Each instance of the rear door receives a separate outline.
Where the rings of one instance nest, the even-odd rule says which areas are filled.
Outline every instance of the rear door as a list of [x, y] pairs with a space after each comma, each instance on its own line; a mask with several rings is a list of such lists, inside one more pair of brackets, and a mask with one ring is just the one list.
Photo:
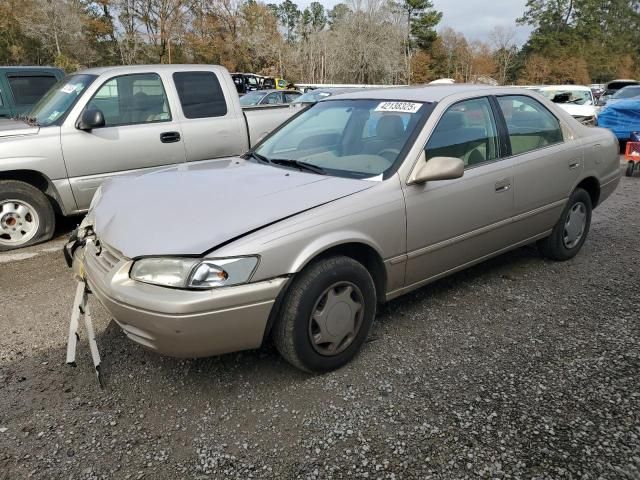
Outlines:
[[577, 182], [583, 167], [582, 147], [578, 140], [565, 140], [559, 120], [542, 103], [531, 97], [524, 95], [497, 96], [497, 102], [505, 121], [511, 152], [510, 161], [512, 165], [515, 185], [515, 219], [516, 231], [521, 241], [543, 233], [551, 229], [558, 219], [573, 185]]
[[165, 89], [165, 83], [158, 73], [150, 72], [116, 76], [102, 82], [84, 109], [97, 109], [103, 112], [106, 125], [88, 132], [75, 128], [79, 118], [69, 118], [64, 124], [61, 136], [63, 152], [73, 192], [79, 209], [87, 208], [96, 189], [106, 178], [119, 174], [140, 172], [151, 168], [185, 162], [185, 153], [180, 124], [176, 119]]
[[407, 242], [408, 258], [406, 276], [406, 286], [418, 284], [504, 249], [512, 244], [514, 236], [509, 223], [514, 211], [513, 171], [510, 162], [503, 159], [496, 120], [489, 99], [482, 97], [462, 101], [451, 106], [442, 116], [430, 137], [425, 149], [426, 161], [437, 156], [461, 158], [465, 164], [464, 175], [459, 179], [430, 182], [405, 186], [407, 221]]
[[231, 94], [228, 90], [223, 90], [224, 81], [215, 71], [183, 71], [173, 73], [173, 79], [178, 95], [181, 109], [179, 113], [184, 135], [184, 143], [187, 161], [191, 162], [238, 155], [243, 153], [247, 145], [246, 126], [241, 112], [236, 112], [233, 107], [234, 103], [227, 96]]

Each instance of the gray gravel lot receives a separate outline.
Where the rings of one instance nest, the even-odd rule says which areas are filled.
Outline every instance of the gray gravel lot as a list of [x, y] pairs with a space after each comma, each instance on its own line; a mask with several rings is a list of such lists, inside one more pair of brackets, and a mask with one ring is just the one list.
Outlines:
[[80, 343], [77, 369], [65, 366], [65, 338], [75, 284], [59, 252], [40, 250], [34, 257], [0, 263], [0, 479], [37, 479], [330, 478], [462, 479], [467, 478], [576, 479], [640, 479], [640, 178], [623, 178], [617, 193], [595, 212], [590, 237], [578, 257], [564, 264], [543, 260], [534, 248], [523, 248], [436, 283], [384, 306], [379, 314], [369, 342], [354, 363], [330, 375], [310, 376], [297, 371], [280, 359], [273, 348], [197, 360], [177, 360], [150, 353], [126, 339], [94, 302], [98, 341], [103, 357], [107, 388], [101, 392], [94, 377], [86, 341]]

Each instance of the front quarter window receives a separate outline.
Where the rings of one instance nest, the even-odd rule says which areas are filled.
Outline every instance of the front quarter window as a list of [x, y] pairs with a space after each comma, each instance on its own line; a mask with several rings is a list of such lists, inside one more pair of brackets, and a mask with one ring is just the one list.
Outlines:
[[66, 77], [51, 88], [45, 95], [32, 109], [27, 118], [40, 126], [48, 126], [57, 122], [62, 119], [75, 103], [81, 94], [98, 76], [83, 73]]
[[319, 168], [332, 175], [360, 178], [376, 177], [392, 170], [403, 157], [403, 153], [411, 146], [415, 134], [431, 111], [431, 104], [405, 101], [346, 99], [320, 102], [307, 109], [265, 140], [254, 152], [266, 160], [303, 162]]

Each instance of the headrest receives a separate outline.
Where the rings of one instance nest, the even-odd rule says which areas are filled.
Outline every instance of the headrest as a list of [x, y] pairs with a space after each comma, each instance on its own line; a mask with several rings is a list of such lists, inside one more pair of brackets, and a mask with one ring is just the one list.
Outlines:
[[404, 134], [404, 125], [402, 119], [399, 115], [383, 115], [379, 120], [376, 127], [376, 133], [378, 138], [391, 139], [396, 139], [400, 137]]

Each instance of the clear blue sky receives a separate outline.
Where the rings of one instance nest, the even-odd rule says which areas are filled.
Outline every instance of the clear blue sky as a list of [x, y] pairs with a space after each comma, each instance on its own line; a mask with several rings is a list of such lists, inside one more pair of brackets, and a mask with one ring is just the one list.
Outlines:
[[[443, 18], [438, 28], [447, 26], [464, 33], [469, 40], [481, 40], [486, 41], [488, 33], [497, 25], [510, 26], [515, 26], [515, 19], [522, 15], [526, 0], [433, 0], [435, 8], [443, 13]], [[529, 27], [516, 27], [516, 39], [519, 44], [524, 43], [528, 37], [530, 31]], [[341, 0], [318, 0], [328, 9], [332, 7]], [[314, 0], [294, 0], [302, 9]]]

